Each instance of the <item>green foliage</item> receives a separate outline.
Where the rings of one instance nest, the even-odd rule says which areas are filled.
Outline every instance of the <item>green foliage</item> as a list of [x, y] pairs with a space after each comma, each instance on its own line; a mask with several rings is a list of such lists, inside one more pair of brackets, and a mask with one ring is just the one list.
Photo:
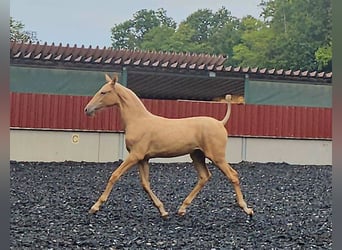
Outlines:
[[266, 24], [270, 26], [270, 32], [273, 33], [275, 38], [272, 44], [272, 48], [275, 53], [273, 58], [274, 66], [279, 68], [300, 69], [314, 70], [318, 68], [318, 63], [315, 56], [315, 53], [319, 47], [326, 46], [331, 40], [331, 32], [332, 28], [331, 23], [332, 18], [331, 11], [331, 0], [312, 0], [308, 1], [298, 0], [271, 0], [269, 1], [262, 1], [263, 10], [262, 15]]
[[270, 28], [264, 23], [257, 19], [251, 16], [246, 16], [248, 17], [242, 18], [240, 25], [241, 35], [240, 43], [239, 43], [233, 47], [233, 53], [232, 62], [240, 66], [247, 67], [273, 67], [272, 54], [272, 48], [270, 48], [270, 45], [274, 39], [274, 34], [270, 32]]
[[177, 52], [187, 52], [200, 53], [204, 52], [208, 50], [205, 43], [201, 43], [197, 41], [194, 41], [194, 36], [196, 35], [196, 31], [190, 27], [191, 26], [186, 23], [181, 23], [178, 28], [172, 36], [170, 37], [169, 42], [168, 48], [165, 49], [167, 50]]
[[207, 42], [215, 31], [223, 25], [228, 21], [230, 16], [230, 12], [224, 8], [221, 8], [218, 13], [214, 13], [208, 9], [200, 9], [195, 12], [188, 17], [183, 23], [188, 25], [194, 32], [192, 39], [192, 41], [199, 42]]
[[133, 18], [122, 23], [115, 25], [111, 30], [112, 34], [111, 38], [113, 48], [122, 49], [134, 49], [141, 48], [141, 43], [142, 45], [144, 36], [151, 30], [157, 27], [164, 26], [172, 28], [176, 28], [176, 24], [174, 20], [166, 15], [166, 11], [161, 8], [156, 11], [144, 9], [140, 10], [134, 14]]
[[10, 41], [23, 42], [36, 42], [38, 41], [36, 37], [35, 36], [35, 32], [31, 32], [27, 31], [24, 30], [25, 25], [20, 21], [18, 21], [10, 17]]
[[[182, 23], [179, 25], [188, 25], [192, 31], [192, 36], [189, 41], [197, 44], [197, 47], [201, 47], [200, 52], [206, 53], [221, 54], [232, 56], [233, 46], [239, 42], [240, 38], [240, 33], [238, 29], [239, 24], [239, 20], [235, 17], [232, 16], [230, 11], [223, 7], [214, 13], [208, 9], [200, 9], [192, 14]], [[203, 46], [198, 46], [200, 43]]]
[[220, 54], [228, 56], [227, 63], [232, 66], [257, 67], [311, 70], [322, 70], [331, 71], [331, 60], [332, 22], [331, 0], [261, 0], [259, 5], [263, 8], [259, 19], [249, 16], [239, 19], [231, 15], [231, 12], [224, 7], [215, 12], [209, 9], [200, 9], [191, 14], [177, 26], [173, 19], [167, 16], [164, 8], [156, 11], [143, 9], [134, 14], [133, 18], [120, 24], [115, 25], [112, 29], [112, 40], [114, 48], [138, 49], [148, 50], [182, 52], [190, 52], [212, 54]]
[[236, 28], [236, 24], [232, 23], [226, 23], [220, 28], [215, 29], [211, 36], [210, 37], [207, 42], [208, 46], [211, 49], [206, 53], [220, 54], [225, 55], [229, 57], [233, 57], [233, 47], [239, 43], [241, 39], [241, 32]]
[[141, 44], [141, 49], [145, 50], [154, 51], [170, 51], [170, 38], [175, 34], [175, 30], [174, 28], [164, 25], [162, 26], [155, 27], [150, 30], [150, 31], [146, 33], [143, 40]]
[[316, 60], [318, 63], [318, 70], [322, 70], [324, 71], [331, 70], [332, 64], [332, 44], [329, 44], [329, 45], [318, 48], [316, 52], [315, 53]]

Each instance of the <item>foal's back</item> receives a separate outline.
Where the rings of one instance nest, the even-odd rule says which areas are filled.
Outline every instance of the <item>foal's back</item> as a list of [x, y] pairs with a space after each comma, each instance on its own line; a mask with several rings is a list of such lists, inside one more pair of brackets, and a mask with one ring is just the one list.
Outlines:
[[225, 151], [225, 148], [227, 140], [227, 132], [222, 122], [210, 117], [195, 117], [176, 119], [171, 119], [155, 116], [149, 117], [151, 118], [142, 119], [138, 131], [137, 127], [128, 133], [126, 132], [126, 143], [131, 149], [135, 148], [141, 152], [144, 151], [146, 156], [149, 158], [156, 157], [171, 157], [178, 156], [190, 153], [197, 149], [205, 152], [208, 147], [215, 147], [215, 150], [221, 151]]

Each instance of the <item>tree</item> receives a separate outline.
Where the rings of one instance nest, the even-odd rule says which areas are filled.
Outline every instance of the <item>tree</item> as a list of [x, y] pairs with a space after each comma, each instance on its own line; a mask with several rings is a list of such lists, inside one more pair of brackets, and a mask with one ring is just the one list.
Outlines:
[[197, 41], [193, 41], [193, 38], [197, 32], [189, 26], [187, 23], [181, 23], [178, 28], [172, 36], [170, 37], [166, 47], [165, 46], [165, 50], [176, 52], [185, 52], [200, 53], [204, 53], [209, 50], [206, 43], [201, 43]]
[[10, 41], [23, 42], [38, 42], [38, 39], [36, 38], [36, 34], [35, 32], [25, 31], [24, 29], [25, 25], [20, 21], [18, 21], [10, 17]]
[[209, 38], [207, 42], [207, 43], [211, 49], [210, 53], [228, 55], [228, 57], [232, 57], [233, 55], [233, 47], [241, 42], [241, 33], [238, 29], [236, 24], [231, 22], [228, 22], [224, 24], [223, 23], [222, 27], [218, 28], [215, 29], [212, 34]]
[[143, 41], [141, 44], [141, 48], [144, 50], [166, 51], [171, 52], [178, 52], [207, 53], [211, 50], [206, 43], [202, 43], [193, 41], [193, 37], [195, 32], [189, 25], [185, 23], [181, 23], [177, 29], [174, 29], [166, 26], [156, 27], [152, 29], [144, 35]]
[[141, 44], [141, 49], [145, 50], [162, 51], [170, 51], [170, 47], [171, 39], [170, 39], [175, 33], [175, 29], [171, 27], [165, 26], [167, 25], [163, 25], [161, 26], [155, 27], [149, 30], [144, 36], [144, 38]]
[[112, 36], [111, 35], [112, 43], [112, 47], [120, 49], [133, 49], [140, 48], [143, 41], [144, 35], [148, 33], [152, 29], [158, 27], [164, 26], [176, 29], [176, 24], [174, 20], [166, 15], [166, 11], [162, 8], [161, 8], [156, 11], [144, 9], [140, 10], [134, 14], [132, 19], [129, 20], [114, 26], [111, 30]]
[[188, 25], [190, 29], [194, 31], [191, 41], [197, 43], [202, 44], [203, 48], [207, 48], [208, 49], [207, 53], [224, 54], [231, 56], [233, 46], [238, 43], [240, 38], [238, 30], [239, 20], [231, 15], [231, 12], [224, 7], [222, 7], [216, 12], [212, 12], [212, 10], [206, 9], [200, 9], [190, 15], [186, 19], [182, 24]]
[[332, 65], [332, 43], [328, 44], [330, 45], [323, 46], [317, 49], [317, 50], [315, 53], [315, 57], [318, 64], [318, 70], [327, 71], [331, 71]]
[[309, 1], [297, 0], [270, 0], [268, 1], [262, 1], [261, 5], [263, 8], [262, 16], [269, 27], [271, 32], [275, 33], [275, 38], [272, 47], [274, 53], [273, 60], [279, 68], [301, 69], [312, 70], [317, 69], [319, 64], [316, 58], [315, 54], [318, 48], [327, 46], [331, 40], [331, 22], [332, 18], [331, 11], [331, 0], [313, 0]]
[[251, 16], [248, 16], [241, 19], [239, 30], [241, 33], [241, 38], [240, 42], [233, 47], [233, 56], [230, 62], [237, 65], [245, 67], [273, 67], [272, 52], [270, 45], [274, 39], [274, 34], [270, 30], [265, 23]]
[[167, 16], [165, 10], [160, 9], [156, 11], [143, 9], [135, 13], [132, 19], [116, 25], [112, 29], [113, 48], [139, 49], [160, 51], [189, 52], [228, 55], [227, 64], [234, 66], [257, 67], [310, 70], [320, 70], [331, 71], [332, 17], [331, 0], [261, 0], [262, 13], [259, 19], [251, 16], [246, 16], [240, 19], [236, 18], [224, 6], [215, 12], [209, 9], [200, 9], [191, 14], [177, 26], [173, 19]]

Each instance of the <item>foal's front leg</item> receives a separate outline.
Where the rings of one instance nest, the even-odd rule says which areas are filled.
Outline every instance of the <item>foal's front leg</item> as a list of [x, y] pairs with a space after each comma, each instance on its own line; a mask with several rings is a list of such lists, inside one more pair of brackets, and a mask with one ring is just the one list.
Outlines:
[[95, 213], [99, 210], [101, 205], [107, 200], [110, 193], [114, 185], [120, 177], [123, 174], [131, 167], [138, 162], [137, 158], [135, 157], [131, 154], [129, 154], [125, 161], [123, 161], [119, 167], [113, 172], [110, 178], [104, 191], [97, 201], [91, 208], [88, 213]]
[[147, 161], [144, 160], [139, 162], [139, 172], [141, 180], [141, 184], [143, 188], [147, 193], [154, 204], [158, 209], [161, 215], [164, 219], [167, 218], [168, 214], [168, 213], [165, 209], [163, 204], [153, 192], [150, 187], [149, 174], [149, 166]]

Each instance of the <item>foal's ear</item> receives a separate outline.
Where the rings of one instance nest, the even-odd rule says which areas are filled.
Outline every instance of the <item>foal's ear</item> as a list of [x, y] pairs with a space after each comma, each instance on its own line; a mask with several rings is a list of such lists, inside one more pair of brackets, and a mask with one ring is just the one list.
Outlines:
[[111, 82], [112, 80], [108, 74], [105, 74], [105, 78], [106, 82]]
[[113, 85], [118, 82], [118, 74], [116, 73], [113, 74], [112, 83]]

